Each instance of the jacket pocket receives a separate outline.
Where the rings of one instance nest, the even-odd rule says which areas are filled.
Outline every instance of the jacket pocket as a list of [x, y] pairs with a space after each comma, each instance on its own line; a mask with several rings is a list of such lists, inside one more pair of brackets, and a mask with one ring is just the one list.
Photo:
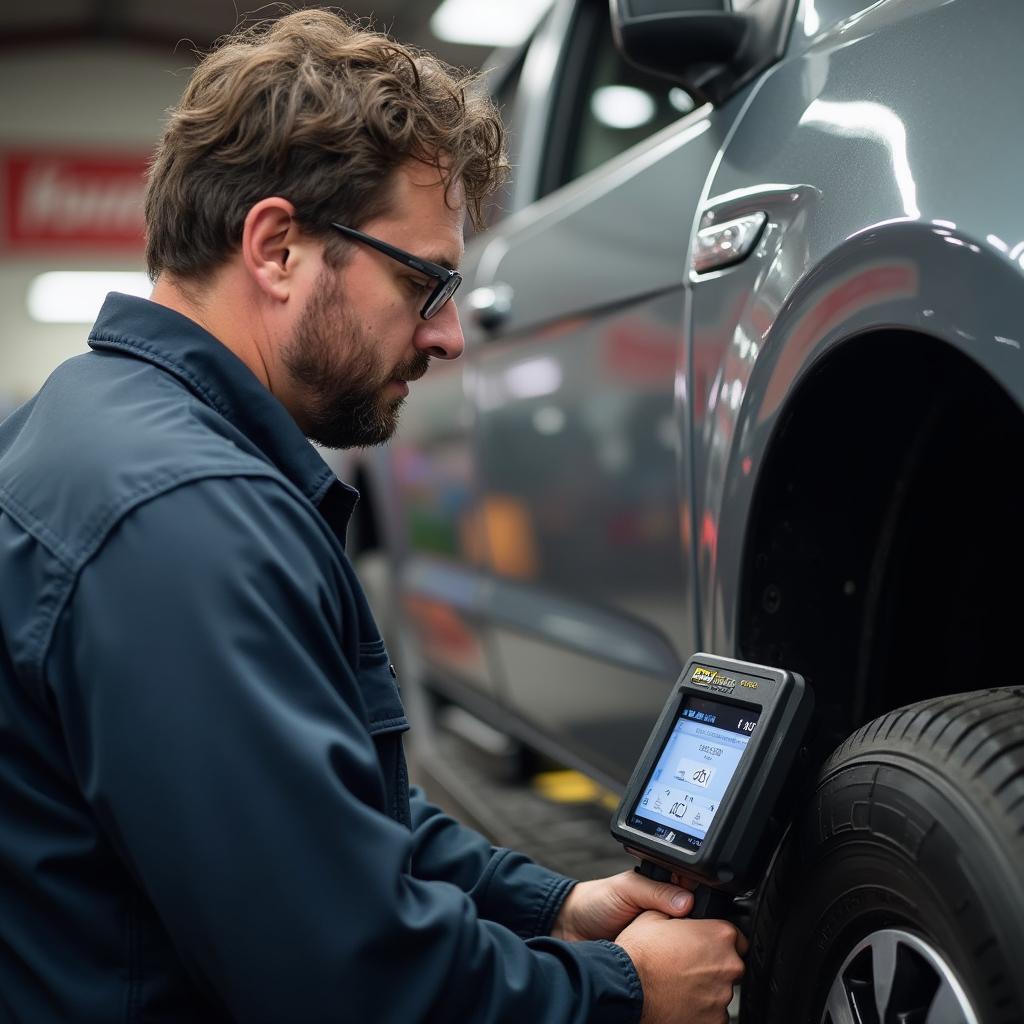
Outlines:
[[359, 680], [367, 710], [370, 732], [376, 748], [384, 779], [389, 815], [395, 820], [411, 828], [408, 776], [401, 735], [410, 727], [400, 697], [396, 671], [391, 663], [382, 639], [360, 644], [359, 661]]
[[367, 711], [370, 733], [374, 736], [406, 731], [409, 726], [401, 700], [396, 674], [382, 639], [359, 643], [358, 680]]

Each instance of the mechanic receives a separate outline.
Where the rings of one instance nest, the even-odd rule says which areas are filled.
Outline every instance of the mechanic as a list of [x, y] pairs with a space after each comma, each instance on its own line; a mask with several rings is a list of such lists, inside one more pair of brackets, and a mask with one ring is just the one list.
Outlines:
[[148, 269], [155, 282], [151, 300], [109, 295], [89, 338], [91, 351], [65, 362], [0, 431], [0, 1020], [26, 1023], [416, 1021], [723, 1021], [746, 942], [730, 923], [686, 920], [691, 894], [629, 873], [577, 885], [463, 827], [409, 788], [401, 745], [407, 722], [385, 648], [343, 547], [357, 493], [337, 480], [307, 438], [329, 447], [377, 445], [391, 436], [402, 399], [432, 358], [456, 359], [464, 344], [454, 303], [466, 210], [475, 218], [506, 172], [502, 133], [495, 109], [447, 66], [326, 11], [304, 11], [234, 33], [202, 61], [168, 122], [151, 168], [146, 203]]

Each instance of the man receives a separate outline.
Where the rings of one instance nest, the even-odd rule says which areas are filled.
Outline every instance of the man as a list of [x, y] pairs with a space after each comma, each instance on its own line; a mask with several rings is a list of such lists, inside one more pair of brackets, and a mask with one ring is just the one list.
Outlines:
[[492, 108], [435, 61], [317, 10], [234, 36], [201, 64], [169, 122], [152, 167], [146, 206], [152, 301], [110, 296], [90, 336], [91, 352], [67, 362], [0, 430], [0, 1019], [26, 1022], [375, 1021], [720, 1021], [741, 968], [738, 932], [725, 922], [683, 920], [691, 895], [631, 874], [576, 885], [508, 850], [497, 850], [409, 790], [400, 738], [407, 725], [386, 652], [342, 546], [356, 494], [336, 480], [305, 438], [333, 446], [377, 444], [392, 434], [401, 400], [432, 358], [455, 359], [464, 347], [452, 293], [467, 206], [474, 214], [504, 173], [500, 128]]

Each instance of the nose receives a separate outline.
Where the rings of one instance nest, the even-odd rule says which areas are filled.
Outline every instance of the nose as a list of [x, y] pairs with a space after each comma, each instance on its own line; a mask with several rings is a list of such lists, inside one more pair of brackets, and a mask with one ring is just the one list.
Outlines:
[[457, 308], [453, 301], [449, 301], [429, 320], [420, 322], [414, 336], [414, 346], [432, 357], [449, 360], [458, 358], [464, 351], [465, 343]]

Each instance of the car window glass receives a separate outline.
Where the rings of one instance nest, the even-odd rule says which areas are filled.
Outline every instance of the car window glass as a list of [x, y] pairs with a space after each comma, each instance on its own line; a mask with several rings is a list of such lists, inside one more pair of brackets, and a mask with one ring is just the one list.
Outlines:
[[607, 3], [582, 4], [576, 21], [560, 84], [561, 96], [552, 125], [552, 143], [549, 153], [552, 164], [544, 175], [545, 191], [550, 191], [593, 169], [689, 112], [695, 104], [684, 90], [627, 64], [613, 44]]
[[[489, 73], [494, 76], [489, 85], [490, 96], [500, 113], [506, 137], [510, 158], [514, 166], [516, 150], [515, 125], [515, 103], [519, 84], [525, 60], [526, 47], [524, 46], [510, 65]], [[480, 231], [484, 231], [493, 226], [507, 213], [510, 205], [512, 183], [510, 178], [497, 192], [484, 200], [482, 209], [483, 221]], [[465, 231], [466, 241], [478, 232], [467, 217]]]
[[492, 98], [501, 113], [507, 129], [511, 125], [513, 105], [521, 76], [525, 60], [525, 47], [509, 68], [505, 69], [499, 82], [492, 92]]
[[[505, 130], [510, 159], [514, 160], [517, 147], [515, 134], [516, 126], [514, 114], [516, 96], [525, 60], [525, 47], [512, 67], [504, 74], [500, 84], [493, 93], [493, 99], [500, 112]], [[488, 202], [484, 210], [485, 226], [491, 227], [507, 212], [511, 191], [511, 177], [505, 184]]]
[[669, 124], [693, 108], [693, 102], [687, 93], [625, 64], [618, 52], [613, 47], [605, 49], [597, 55], [593, 76], [583, 93], [586, 98], [581, 110], [579, 130], [571, 150], [569, 180], [582, 175]]

